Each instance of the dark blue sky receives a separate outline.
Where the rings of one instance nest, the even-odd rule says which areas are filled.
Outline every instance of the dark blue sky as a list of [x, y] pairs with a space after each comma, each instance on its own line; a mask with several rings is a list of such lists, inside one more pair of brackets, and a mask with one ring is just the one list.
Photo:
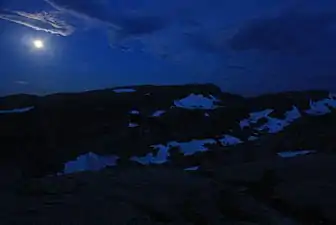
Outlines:
[[[116, 86], [140, 84], [172, 84], [213, 82], [224, 90], [245, 95], [250, 95], [287, 90], [321, 88], [336, 91], [336, 2], [331, 0], [316, 1], [312, 0], [226, 0], [173, 0], [167, 1], [145, 0], [139, 1], [119, 0], [0, 0], [0, 95], [20, 92], [42, 94], [61, 91], [78, 91]], [[35, 39], [44, 40], [45, 48], [39, 50], [32, 47]]]

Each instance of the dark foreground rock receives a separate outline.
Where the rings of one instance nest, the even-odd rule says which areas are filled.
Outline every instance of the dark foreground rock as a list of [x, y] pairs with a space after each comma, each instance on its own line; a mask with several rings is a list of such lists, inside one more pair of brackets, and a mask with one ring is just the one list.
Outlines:
[[281, 159], [273, 161], [264, 161], [221, 167], [211, 173], [207, 173], [203, 170], [192, 172], [188, 172], [170, 168], [146, 168], [106, 169], [99, 172], [88, 172], [58, 177], [51, 177], [26, 181], [24, 185], [18, 188], [14, 183], [2, 184], [0, 211], [1, 224], [62, 224], [66, 225], [77, 224], [92, 225], [117, 224], [177, 224], [260, 225], [293, 225], [336, 224], [336, 180], [334, 174], [336, 167], [334, 155], [324, 155], [303, 156], [291, 159]]
[[303, 224], [336, 224], [336, 180], [334, 173], [336, 166], [336, 155], [324, 154], [317, 154], [288, 159], [284, 159], [261, 161], [226, 167], [216, 170], [215, 180], [221, 183], [234, 183], [243, 187], [247, 187], [247, 191], [250, 195], [289, 216], [295, 218]]

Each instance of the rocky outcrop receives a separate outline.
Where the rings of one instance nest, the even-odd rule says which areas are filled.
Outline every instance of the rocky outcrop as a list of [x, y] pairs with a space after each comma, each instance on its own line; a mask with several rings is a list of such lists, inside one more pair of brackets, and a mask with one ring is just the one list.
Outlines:
[[335, 211], [336, 207], [334, 196], [336, 189], [336, 180], [334, 174], [336, 157], [332, 154], [319, 154], [286, 159], [278, 159], [274, 160], [260, 161], [217, 168], [213, 176], [216, 181], [220, 183], [233, 183], [244, 188], [245, 192], [271, 207], [277, 210], [303, 224], [332, 224], [336, 223]]
[[102, 170], [98, 173], [88, 172], [30, 180], [20, 188], [2, 188], [5, 199], [0, 203], [2, 224], [71, 224], [75, 223], [84, 224], [211, 224], [289, 224], [336, 224], [335, 212], [336, 208], [333, 196], [336, 190], [334, 174], [336, 159], [334, 155], [320, 154], [318, 155], [304, 156], [291, 159], [279, 159], [271, 161], [261, 161], [218, 167], [210, 173], [204, 173], [204, 170], [187, 172], [182, 170], [171, 168], [154, 168], [150, 166], [145, 168], [111, 169]]
[[[242, 196], [238, 201], [244, 201], [245, 205], [240, 206], [236, 205], [241, 203], [231, 201], [232, 195], [240, 196], [236, 191], [232, 191], [230, 186], [216, 187], [210, 179], [189, 175], [185, 172], [171, 169], [138, 169], [140, 170], [103, 171], [98, 174], [85, 174], [31, 181], [23, 191], [7, 193], [7, 200], [16, 204], [1, 205], [2, 224], [27, 224], [31, 223], [38, 224], [71, 224], [75, 223], [84, 224], [193, 224], [232, 224], [251, 223], [260, 220], [274, 224], [282, 224], [284, 217], [277, 211], [268, 207], [251, 197], [244, 200]], [[244, 217], [240, 217], [237, 213], [248, 214]], [[9, 215], [22, 215], [13, 217]]]

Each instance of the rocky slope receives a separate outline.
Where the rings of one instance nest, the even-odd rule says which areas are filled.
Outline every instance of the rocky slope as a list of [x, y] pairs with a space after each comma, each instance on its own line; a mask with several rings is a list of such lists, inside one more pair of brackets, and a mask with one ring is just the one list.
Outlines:
[[[184, 166], [183, 160], [188, 164], [197, 164], [198, 158], [203, 158], [211, 152], [231, 152], [220, 150], [229, 148], [246, 149], [245, 145], [261, 145], [267, 148], [258, 155], [245, 156], [246, 158], [271, 157], [278, 151], [301, 150], [328, 151], [327, 141], [318, 142], [314, 136], [324, 139], [332, 139], [329, 134], [334, 133], [327, 131], [328, 137], [316, 133], [324, 130], [326, 126], [333, 130], [334, 113], [330, 113], [336, 108], [336, 98], [328, 93], [321, 91], [283, 93], [252, 98], [246, 98], [221, 92], [215, 85], [187, 85], [185, 86], [142, 86], [112, 89], [70, 94], [57, 94], [43, 97], [23, 95], [11, 96], [0, 98], [0, 123], [3, 129], [0, 130], [0, 147], [4, 161], [19, 160], [20, 165], [33, 169], [29, 164], [40, 165], [31, 174], [61, 171], [65, 162], [76, 159], [79, 155], [91, 152], [101, 155], [108, 155], [110, 164], [126, 165], [135, 162], [142, 164], [172, 164]], [[292, 143], [293, 133], [298, 137]], [[206, 151], [211, 148], [215, 151]]]
[[[0, 185], [4, 196], [2, 218], [9, 224], [53, 224], [75, 224], [122, 224], [336, 224], [336, 206], [332, 200], [336, 189], [333, 172], [335, 168], [336, 96], [324, 91], [289, 92], [248, 98], [221, 92], [215, 85], [186, 85], [182, 86], [136, 86], [77, 93], [67, 93], [44, 96], [17, 95], [0, 98], [0, 147], [2, 156], [0, 164], [4, 179]], [[5, 215], [24, 215], [15, 219]], [[74, 173], [93, 169], [97, 172]], [[60, 214], [70, 216], [67, 222]], [[22, 176], [29, 179], [21, 183]], [[21, 202], [13, 205], [8, 202]], [[87, 218], [80, 216], [86, 214]]]
[[335, 224], [336, 220], [335, 215], [336, 208], [335, 201], [336, 182], [334, 174], [335, 169], [335, 155], [327, 154], [319, 154], [285, 159], [281, 158], [265, 161], [258, 161], [227, 166], [220, 166], [211, 171], [196, 171], [190, 172], [172, 168], [154, 168], [150, 166], [141, 168], [104, 169], [99, 172], [90, 172], [76, 173], [55, 177], [50, 177], [30, 180], [23, 185], [17, 187], [17, 182], [1, 182], [1, 196], [0, 209], [1, 224], [63, 224], [67, 225], [78, 224], [90, 225], [95, 224], [176, 224], [263, 225], [298, 225]]

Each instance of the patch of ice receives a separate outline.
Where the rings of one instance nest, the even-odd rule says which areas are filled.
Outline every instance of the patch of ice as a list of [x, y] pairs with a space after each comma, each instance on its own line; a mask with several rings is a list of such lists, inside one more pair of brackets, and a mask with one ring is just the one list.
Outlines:
[[140, 112], [136, 110], [133, 110], [128, 113], [135, 115], [141, 114], [140, 113]]
[[190, 94], [190, 95], [182, 99], [174, 101], [174, 105], [177, 107], [189, 109], [214, 109], [218, 107], [218, 106], [215, 105], [215, 103], [220, 101], [213, 96], [211, 95], [210, 97], [206, 97], [201, 94], [196, 95], [194, 94]]
[[167, 111], [163, 110], [159, 110], [155, 111], [152, 115], [154, 117], [159, 117], [165, 113]]
[[195, 166], [193, 167], [186, 168], [183, 170], [188, 171], [194, 171], [199, 169], [199, 166]]
[[89, 152], [89, 153], [79, 156], [76, 160], [72, 161], [66, 163], [64, 167], [64, 174], [86, 171], [97, 171], [102, 169], [108, 166], [114, 166], [116, 165], [119, 158], [120, 157], [112, 155], [110, 156], [101, 156], [94, 154], [96, 153]]
[[34, 106], [30, 107], [20, 108], [8, 110], [0, 110], [0, 114], [4, 114], [19, 113], [24, 113], [29, 111], [35, 108], [34, 107]]
[[219, 141], [224, 145], [234, 145], [242, 143], [243, 142], [239, 139], [233, 136], [229, 135], [224, 135]]
[[129, 123], [128, 127], [131, 128], [138, 127], [139, 125], [140, 124], [133, 123]]
[[136, 90], [127, 88], [123, 88], [125, 89], [114, 89], [113, 91], [116, 93], [123, 93], [132, 92], [136, 92]]
[[297, 151], [289, 151], [279, 152], [276, 154], [283, 158], [287, 158], [294, 157], [301, 155], [305, 155], [307, 154], [314, 153], [317, 151], [309, 150], [301, 150]]

